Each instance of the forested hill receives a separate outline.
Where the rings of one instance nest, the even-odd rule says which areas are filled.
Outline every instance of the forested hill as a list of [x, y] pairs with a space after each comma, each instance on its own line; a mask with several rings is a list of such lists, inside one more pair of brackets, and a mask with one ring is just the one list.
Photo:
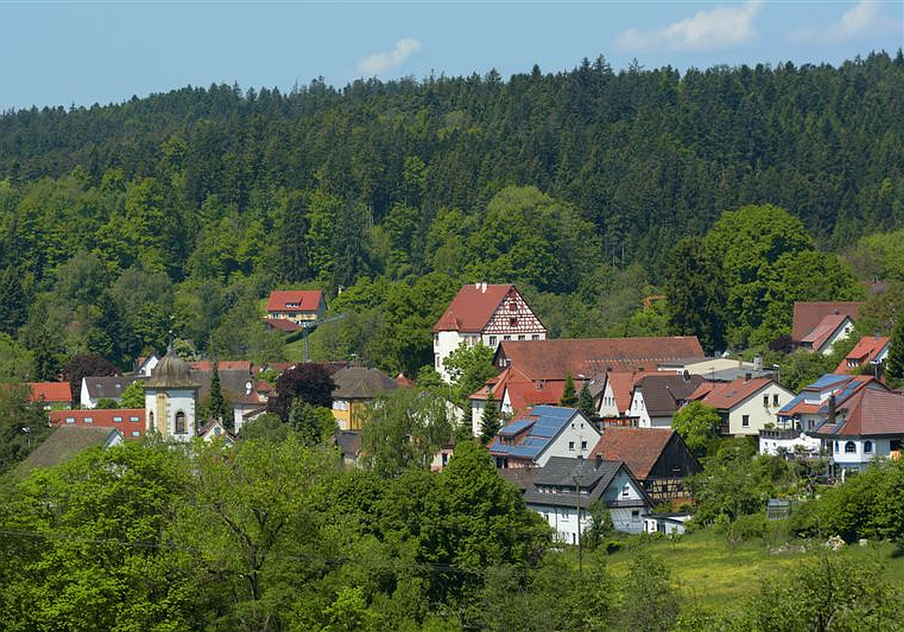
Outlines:
[[[8, 112], [0, 118], [0, 356], [20, 358], [10, 370], [0, 365], [0, 380], [12, 376], [53, 377], [76, 353], [99, 353], [125, 368], [137, 356], [162, 346], [170, 327], [202, 353], [275, 360], [284, 352], [282, 340], [263, 330], [260, 301], [274, 286], [319, 287], [328, 291], [331, 308], [350, 317], [313, 335], [312, 350], [320, 358], [359, 357], [388, 371], [415, 372], [432, 361], [430, 327], [462, 281], [517, 282], [554, 336], [701, 334], [711, 349], [722, 348], [722, 332], [702, 333], [702, 323], [665, 322], [663, 308], [640, 310], [644, 296], [661, 293], [677, 266], [669, 258], [680, 237], [709, 235], [707, 246], [724, 270], [729, 295], [709, 302], [725, 307], [726, 344], [736, 348], [786, 332], [792, 301], [859, 298], [858, 277], [904, 278], [904, 267], [895, 265], [904, 212], [904, 55], [875, 54], [839, 66], [721, 67], [700, 71], [630, 69], [614, 73], [602, 58], [566, 72], [545, 75], [540, 69], [505, 80], [497, 75], [357, 83], [338, 91], [318, 81], [285, 95], [269, 90], [243, 92], [237, 87], [186, 88], [117, 105]], [[854, 270], [813, 249], [838, 252], [880, 230], [879, 242], [862, 242]], [[707, 257], [684, 245], [689, 274], [710, 269]], [[713, 230], [723, 212], [754, 204], [771, 206], [741, 213]], [[712, 275], [693, 287], [714, 286]], [[743, 241], [760, 233], [759, 245]]]
[[107, 107], [19, 111], [0, 116], [0, 176], [17, 184], [45, 176], [60, 177], [80, 165], [96, 183], [109, 168], [119, 168], [127, 178], [168, 175], [175, 168], [183, 174], [181, 195], [189, 208], [199, 208], [211, 194], [243, 211], [254, 204], [254, 192], [279, 187], [323, 192], [363, 202], [380, 224], [396, 202], [418, 207], [425, 227], [439, 208], [457, 208], [476, 213], [503, 184], [534, 185], [551, 196], [574, 203], [607, 242], [610, 252], [651, 262], [679, 235], [704, 233], [721, 211], [747, 203], [769, 202], [792, 210], [823, 245], [843, 245], [850, 237], [904, 222], [888, 212], [895, 193], [900, 198], [904, 143], [904, 59], [899, 51], [894, 59], [880, 53], [840, 66], [720, 67], [681, 74], [673, 69], [612, 71], [602, 58], [569, 71], [544, 75], [538, 68], [505, 81], [494, 72], [482, 77], [357, 82], [340, 91], [317, 81], [286, 96], [274, 90], [243, 92], [236, 87], [187, 88]]

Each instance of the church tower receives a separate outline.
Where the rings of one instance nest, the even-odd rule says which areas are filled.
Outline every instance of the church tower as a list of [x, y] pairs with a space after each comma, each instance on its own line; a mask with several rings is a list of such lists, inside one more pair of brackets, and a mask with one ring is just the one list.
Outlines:
[[196, 413], [199, 385], [191, 380], [190, 366], [176, 355], [171, 340], [167, 352], [153, 370], [150, 378], [145, 381], [145, 404], [146, 432], [148, 436], [156, 435], [164, 440], [182, 442], [187, 442], [197, 435]]

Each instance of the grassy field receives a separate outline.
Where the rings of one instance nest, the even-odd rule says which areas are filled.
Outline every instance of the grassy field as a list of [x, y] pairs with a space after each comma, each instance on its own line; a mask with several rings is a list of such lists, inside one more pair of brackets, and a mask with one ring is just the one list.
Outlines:
[[[772, 553], [773, 545], [766, 546], [761, 541], [730, 545], [724, 536], [707, 531], [683, 536], [674, 543], [666, 539], [632, 540], [625, 549], [605, 558], [609, 569], [617, 576], [626, 573], [631, 561], [636, 555], [644, 553], [663, 562], [670, 570], [676, 586], [685, 597], [719, 609], [740, 606], [745, 598], [756, 594], [764, 583], [777, 579], [790, 568], [804, 560], [813, 558], [819, 550], [814, 543], [806, 552]], [[868, 561], [877, 561], [883, 564], [889, 581], [904, 584], [904, 556], [890, 543], [872, 543], [865, 547], [847, 546], [838, 554]], [[576, 553], [570, 550], [569, 555], [574, 556], [576, 564]]]

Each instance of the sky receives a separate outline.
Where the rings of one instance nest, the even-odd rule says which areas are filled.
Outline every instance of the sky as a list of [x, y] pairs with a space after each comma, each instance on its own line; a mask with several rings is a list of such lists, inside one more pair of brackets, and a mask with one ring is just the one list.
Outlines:
[[173, 2], [0, 2], [0, 109], [103, 104], [183, 87], [237, 82], [242, 88], [275, 87], [285, 91], [321, 76], [328, 83], [340, 87], [362, 76], [386, 79], [411, 76], [484, 74], [494, 68], [505, 78], [538, 65], [544, 73], [571, 69], [587, 58], [603, 55], [615, 69], [625, 68], [635, 59], [644, 67], [705, 68], [721, 64], [836, 63], [880, 49], [893, 54], [904, 45], [904, 1], [857, 1], [629, 2], [595, 1], [559, 2]]

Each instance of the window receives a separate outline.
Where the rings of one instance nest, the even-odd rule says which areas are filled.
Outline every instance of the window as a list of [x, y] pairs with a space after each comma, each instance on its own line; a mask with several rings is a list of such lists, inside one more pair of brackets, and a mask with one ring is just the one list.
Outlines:
[[489, 336], [489, 346], [491, 347], [495, 347], [497, 343], [497, 336]]
[[622, 490], [621, 495], [623, 497], [629, 497], [630, 493], [630, 489], [628, 485], [625, 485]]
[[570, 451], [574, 451], [575, 447], [575, 443], [574, 441], [570, 441], [568, 445], [569, 452]]
[[632, 522], [636, 522], [640, 521], [640, 511], [638, 510], [632, 510], [631, 516]]
[[182, 411], [178, 411], [175, 416], [175, 434], [186, 434], [186, 422], [185, 413]]
[[779, 395], [777, 394], [773, 394], [773, 406], [779, 406]]
[[768, 407], [769, 405], [769, 396], [770, 395], [767, 394], [763, 395], [763, 405], [764, 407]]
[[856, 453], [856, 444], [852, 441], [847, 441], [844, 448], [845, 453]]
[[867, 440], [864, 444], [864, 453], [872, 453], [873, 449], [873, 445], [872, 441]]
[[129, 419], [130, 422], [137, 422], [139, 421], [139, 417], [137, 416], [130, 416]]
[[837, 441], [835, 441], [834, 444], [834, 452], [837, 453], [839, 452], [839, 445]]
[[140, 437], [140, 431], [135, 430], [131, 432], [131, 436], [136, 437]]
[[511, 340], [511, 336], [509, 335], [504, 335], [503, 340], [505, 341], [509, 341]]
[[68, 424], [75, 423], [75, 418], [73, 417], [66, 417], [65, 422]]
[[84, 417], [83, 422], [87, 424], [92, 423], [93, 423], [93, 417]]
[[581, 447], [582, 451], [587, 449], [587, 443], [586, 441], [582, 441], [581, 443]]
[[435, 368], [439, 370], [441, 367], [440, 362], [440, 358], [439, 354], [434, 354], [435, 356]]
[[540, 338], [539, 334], [534, 334], [531, 336], [531, 340], [534, 341], [538, 341]]
[[155, 423], [155, 417], [154, 412], [150, 412], [149, 415], [148, 419], [149, 421], [148, 425], [151, 430], [156, 430]]
[[438, 334], [435, 334], [433, 340], [434, 349], [435, 347], [436, 349], [439, 345]]
[[513, 317], [509, 319], [509, 326], [512, 327], [517, 327], [518, 323], [518, 318], [514, 317]]
[[122, 422], [123, 420], [124, 419], [120, 416], [114, 416], [112, 420], [114, 421], [112, 422]]
[[519, 341], [523, 341], [526, 340], [526, 336], [522, 334], [523, 335], [518, 335], [518, 339]]
[[749, 427], [750, 423], [749, 415], [743, 415], [742, 418], [742, 427]]

